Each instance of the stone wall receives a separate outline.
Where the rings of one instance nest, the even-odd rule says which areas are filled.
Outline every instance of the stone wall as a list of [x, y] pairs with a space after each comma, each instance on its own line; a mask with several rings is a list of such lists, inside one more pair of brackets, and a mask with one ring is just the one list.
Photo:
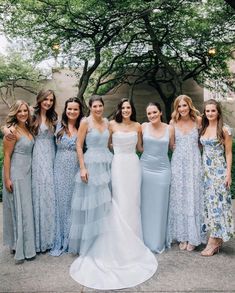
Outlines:
[[[61, 113], [66, 99], [72, 97], [76, 96], [78, 80], [76, 75], [68, 69], [53, 69], [52, 74], [52, 78], [42, 81], [36, 90], [37, 91], [43, 88], [52, 89], [55, 91], [57, 99], [57, 110], [60, 115]], [[141, 122], [146, 120], [145, 113], [145, 106], [151, 101], [158, 101], [161, 105], [164, 113], [164, 106], [156, 90], [145, 83], [136, 86], [134, 90], [133, 100], [137, 111], [137, 119]], [[127, 85], [123, 85], [114, 89], [104, 96], [105, 106], [105, 115], [110, 116], [115, 109], [117, 104], [121, 98], [129, 96], [130, 87]], [[203, 88], [198, 85], [193, 79], [186, 81], [183, 85], [183, 92], [191, 97], [196, 107], [201, 111], [203, 104], [203, 94], [204, 96]], [[235, 103], [225, 102], [225, 108], [228, 109], [226, 116], [226, 121], [233, 127], [235, 127]], [[25, 100], [33, 106], [35, 102], [35, 95], [29, 93], [21, 89], [16, 89], [16, 98]], [[0, 100], [0, 120], [1, 126], [4, 122], [4, 120], [8, 112], [8, 107]], [[77, 75], [81, 74], [78, 70]]]

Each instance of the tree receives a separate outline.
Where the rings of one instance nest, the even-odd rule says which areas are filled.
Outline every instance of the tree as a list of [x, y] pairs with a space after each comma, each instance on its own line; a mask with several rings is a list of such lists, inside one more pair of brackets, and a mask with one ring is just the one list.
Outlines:
[[[132, 23], [134, 19], [139, 18], [145, 9], [145, 5], [141, 5], [137, 10], [136, 5], [132, 5], [130, 1], [106, 1], [102, 0], [98, 2], [93, 0], [88, 1], [72, 0], [42, 0], [30, 1], [26, 0], [16, 1], [2, 1], [2, 21], [5, 27], [5, 32], [12, 36], [16, 36], [20, 35], [23, 37], [30, 38], [33, 42], [37, 50], [36, 55], [37, 58], [43, 58], [53, 54], [52, 48], [54, 44], [60, 44], [61, 54], [65, 54], [70, 52], [74, 52], [74, 57], [78, 57], [79, 61], [83, 63], [83, 72], [80, 79], [78, 87], [79, 88], [78, 97], [82, 99], [90, 78], [100, 64], [101, 60], [101, 53], [122, 30], [126, 28]], [[127, 2], [134, 8], [131, 10], [126, 9], [125, 6]], [[140, 3], [143, 1], [136, 1]]]
[[235, 4], [234, 0], [225, 0], [229, 5], [235, 9]]
[[14, 52], [10, 52], [7, 56], [0, 55], [0, 96], [3, 101], [9, 108], [15, 99], [15, 89], [20, 88], [25, 90], [36, 95], [36, 91], [34, 90], [35, 86], [41, 77], [40, 72], [29, 62], [23, 59], [19, 53]]
[[[139, 83], [146, 81], [158, 92], [164, 103], [168, 120], [170, 119], [171, 109], [171, 105], [176, 96], [182, 93], [182, 85], [185, 80], [192, 78], [206, 86], [211, 85], [208, 80], [222, 80], [231, 88], [230, 79], [231, 75], [228, 70], [227, 65], [227, 61], [230, 55], [231, 46], [234, 46], [234, 13], [225, 5], [223, 1], [208, 1], [200, 5], [198, 3], [186, 1], [171, 1], [170, 5], [166, 2], [159, 5], [155, 12], [151, 11], [142, 15], [142, 21], [137, 23], [133, 32], [127, 32], [131, 37], [138, 32], [138, 38], [133, 39], [132, 43], [125, 42], [130, 48], [126, 54], [122, 55], [120, 50], [116, 50], [117, 53], [113, 55], [110, 62], [106, 66], [105, 65], [94, 91], [109, 91], [108, 82], [112, 87], [120, 83], [130, 83], [130, 77], [135, 77], [132, 81], [132, 87]], [[121, 47], [125, 47], [123, 41]], [[114, 48], [111, 53], [115, 52]], [[110, 80], [107, 76], [111, 76]]]
[[[78, 86], [78, 97], [83, 100], [87, 87], [91, 86], [93, 92], [105, 92], [111, 87], [121, 83], [129, 83], [133, 90], [135, 85], [142, 82], [147, 82], [158, 92], [164, 103], [169, 120], [172, 102], [176, 96], [182, 92], [182, 83], [191, 77], [202, 83], [206, 83], [208, 78], [219, 79], [224, 79], [228, 77], [228, 73], [226, 61], [231, 45], [234, 41], [234, 11], [221, 0], [209, 0], [205, 1], [185, 0], [126, 0], [115, 1], [75, 0], [4, 0], [0, 8], [2, 21], [6, 33], [12, 36], [19, 35], [31, 40], [34, 45], [37, 60], [53, 55], [53, 44], [60, 44], [60, 55], [67, 56], [71, 65], [82, 66], [83, 70]], [[216, 54], [209, 54], [209, 48], [216, 48]]]

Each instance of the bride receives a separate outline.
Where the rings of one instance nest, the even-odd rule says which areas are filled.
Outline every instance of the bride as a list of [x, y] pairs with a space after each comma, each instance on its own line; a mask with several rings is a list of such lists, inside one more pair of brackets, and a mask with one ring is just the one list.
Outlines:
[[[70, 240], [69, 251], [80, 254], [70, 267], [70, 275], [74, 280], [83, 285], [91, 288], [104, 290], [119, 289], [135, 286], [149, 279], [157, 269], [157, 262], [154, 255], [150, 251], [142, 242], [139, 208], [139, 186], [137, 194], [134, 186], [140, 184], [140, 175], [135, 176], [138, 182], [122, 182], [119, 167], [130, 165], [133, 173], [139, 174], [139, 168], [133, 158], [135, 154], [135, 147], [138, 140], [136, 130], [138, 125], [135, 121], [136, 128], [125, 128], [118, 130], [116, 122], [112, 122], [110, 128], [113, 135], [114, 157], [115, 161], [112, 167], [112, 176], [113, 187], [115, 196], [111, 198], [110, 184], [111, 170], [111, 154], [108, 149], [109, 127], [108, 122], [103, 116], [104, 104], [102, 98], [98, 96], [94, 96], [89, 100], [90, 116], [83, 120], [78, 132], [78, 143], [77, 147], [80, 166], [80, 171], [77, 175], [72, 204], [72, 223], [70, 233]], [[128, 194], [119, 194], [119, 184], [124, 184]], [[119, 151], [128, 154], [124, 160], [124, 166], [122, 156], [117, 157]], [[123, 140], [123, 133], [124, 129], [132, 131]], [[87, 151], [83, 154], [83, 146], [85, 140]], [[125, 111], [121, 110], [121, 117], [125, 119]], [[135, 213], [132, 219], [128, 216]], [[132, 107], [129, 112], [134, 111]], [[130, 211], [127, 217], [127, 210]], [[125, 146], [126, 141], [129, 146]]]
[[118, 105], [114, 118], [110, 123], [110, 129], [112, 141], [112, 145], [114, 150], [114, 156], [112, 162], [112, 186], [113, 198], [116, 202], [123, 217], [134, 233], [142, 240], [142, 232], [140, 208], [141, 171], [139, 159], [136, 153], [136, 149], [142, 153], [142, 143], [141, 126], [136, 120], [136, 111], [132, 102], [126, 98], [123, 98]]

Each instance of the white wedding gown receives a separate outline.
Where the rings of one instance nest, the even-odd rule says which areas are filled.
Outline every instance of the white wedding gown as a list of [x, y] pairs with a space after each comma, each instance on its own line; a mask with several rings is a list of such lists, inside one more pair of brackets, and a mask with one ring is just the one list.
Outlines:
[[[115, 151], [112, 167], [112, 184], [114, 197], [112, 199], [109, 211], [106, 210], [102, 219], [103, 231], [96, 236], [89, 249], [82, 253], [72, 264], [70, 268], [70, 274], [73, 279], [84, 286], [95, 289], [106, 290], [127, 288], [135, 286], [147, 280], [156, 272], [158, 264], [155, 257], [145, 245], [141, 239], [142, 235], [141, 230], [141, 222], [139, 209], [140, 199], [139, 191], [140, 181], [140, 175], [138, 158], [135, 153], [135, 149], [137, 138], [137, 133], [132, 132], [130, 133], [116, 132], [113, 137], [114, 153]], [[96, 159], [98, 153], [94, 152]], [[136, 191], [132, 188], [136, 185]]]
[[129, 226], [135, 233], [138, 237], [142, 239], [142, 227], [141, 223], [140, 202], [141, 176], [141, 172], [139, 159], [136, 153], [137, 136], [137, 132], [124, 132], [118, 131], [113, 134], [112, 138], [112, 142], [114, 151], [114, 156], [112, 162], [112, 194], [113, 198], [117, 204], [120, 212], [123, 217]]

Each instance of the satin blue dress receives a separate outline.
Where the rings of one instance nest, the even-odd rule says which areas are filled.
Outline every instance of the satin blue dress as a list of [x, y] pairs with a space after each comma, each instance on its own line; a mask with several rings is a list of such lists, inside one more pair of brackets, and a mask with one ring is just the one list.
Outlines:
[[[50, 254], [54, 256], [58, 256], [64, 252], [68, 250], [69, 233], [71, 224], [71, 204], [73, 192], [75, 184], [75, 176], [79, 169], [79, 167], [76, 149], [76, 145], [77, 135], [69, 137], [65, 132], [61, 138], [62, 139], [57, 139], [56, 143], [57, 147], [55, 160], [54, 165], [54, 173], [55, 193], [56, 197], [55, 202], [56, 202], [55, 209], [55, 236], [53, 246]], [[61, 127], [59, 124], [57, 127], [56, 134], [57, 134]]]
[[11, 249], [15, 250], [15, 260], [22, 260], [26, 258], [30, 259], [36, 255], [34, 232], [34, 224], [31, 187], [31, 173], [32, 151], [34, 143], [34, 139], [30, 140], [25, 136], [21, 136], [15, 145], [11, 158], [10, 177], [13, 184], [13, 193], [8, 192], [3, 181], [3, 238], [4, 244], [9, 246]]
[[171, 176], [170, 164], [168, 156], [169, 138], [169, 128], [167, 125], [164, 135], [159, 138], [154, 137], [149, 130], [149, 124], [147, 124], [144, 130], [143, 137], [143, 141], [144, 151], [141, 157], [142, 182], [141, 191], [141, 212], [143, 233], [144, 243], [154, 252], [160, 253], [164, 251], [167, 245], [166, 241], [167, 231], [168, 206], [169, 200], [169, 192]]
[[35, 143], [33, 151], [32, 168], [32, 191], [34, 214], [35, 234], [36, 252], [43, 252], [52, 248], [53, 244], [55, 229], [55, 203], [54, 180], [53, 172], [55, 153], [55, 141], [54, 134], [45, 124], [41, 124], [40, 127], [39, 132], [35, 139]]

